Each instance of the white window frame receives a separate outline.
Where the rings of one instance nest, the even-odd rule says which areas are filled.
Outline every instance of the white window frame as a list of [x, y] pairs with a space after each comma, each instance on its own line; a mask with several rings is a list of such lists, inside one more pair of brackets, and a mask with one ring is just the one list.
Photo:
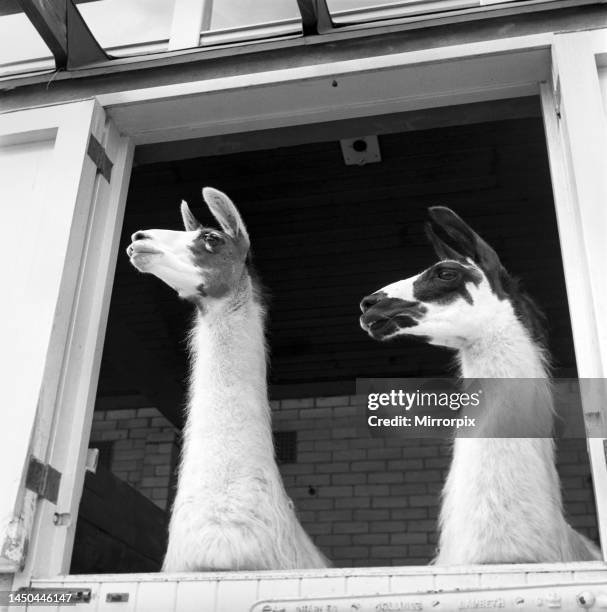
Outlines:
[[[106, 52], [119, 60], [138, 56], [143, 60], [152, 60], [166, 52], [182, 52], [271, 41], [279, 39], [302, 38], [303, 26], [299, 18], [223, 29], [210, 30], [213, 2], [222, 0], [176, 0], [168, 38], [105, 48]], [[387, 6], [339, 11], [331, 14], [332, 24], [340, 31], [344, 31], [393, 26], [417, 28], [430, 24], [437, 25], [479, 19], [591, 4], [604, 0], [474, 0], [395, 0], [396, 7]], [[54, 61], [50, 55], [0, 65], [0, 78], [10, 78], [21, 74], [54, 72]], [[411, 5], [423, 7], [425, 1], [428, 6], [419, 12], [411, 9]]]
[[[181, 50], [245, 44], [256, 41], [267, 41], [279, 38], [302, 37], [303, 26], [298, 18], [237, 27], [211, 30], [211, 19], [214, 0], [175, 0], [168, 39], [151, 39], [141, 42], [108, 47], [103, 50], [115, 58], [127, 58], [140, 55], [154, 57], [163, 52]], [[0, 61], [0, 77], [8, 77], [22, 73], [51, 72], [55, 70], [54, 61], [50, 52], [47, 56], [27, 59], [4, 64]], [[586, 0], [572, 0], [580, 3]]]
[[[607, 227], [607, 117], [599, 79], [599, 67], [604, 64], [607, 47], [606, 30], [556, 35], [552, 50], [552, 80], [542, 85], [541, 94], [556, 210], [560, 236], [579, 377], [603, 379], [603, 391], [607, 375], [607, 275], [604, 270], [607, 259], [607, 242], [605, 238]], [[589, 432], [588, 449], [592, 470], [603, 559], [607, 561], [607, 442], [596, 433], [607, 430], [607, 406], [597, 412], [597, 398], [583, 397], [586, 425]]]
[[[68, 570], [76, 516], [84, 471], [83, 447], [88, 439], [111, 282], [133, 145], [272, 128], [404, 111], [541, 94], [579, 377], [607, 378], [607, 277], [602, 272], [605, 260], [605, 214], [602, 209], [607, 198], [603, 168], [607, 158], [607, 128], [598, 85], [597, 56], [607, 53], [606, 30], [558, 35], [545, 34], [446, 47], [165, 86], [101, 95], [96, 100], [108, 115], [116, 143], [114, 164], [120, 178], [106, 195], [107, 209], [88, 227], [101, 228], [103, 240], [95, 239], [96, 231], [88, 232], [83, 250], [85, 274], [81, 274], [61, 374], [64, 390], [51, 433], [51, 446], [58, 454], [50, 462], [58, 469], [74, 473], [57, 506], [41, 500], [27, 567], [15, 577], [15, 585], [56, 583]], [[390, 573], [409, 576], [432, 575], [434, 588], [464, 587], [462, 576], [538, 574], [559, 581], [607, 575], [607, 472], [601, 439], [592, 439], [589, 444], [604, 562], [461, 568], [391, 568]], [[278, 575], [292, 580], [340, 580], [349, 572], [337, 569], [318, 572], [287, 572]], [[269, 575], [226, 573], [220, 580], [240, 581], [270, 579]], [[52, 524], [53, 513], [71, 513], [73, 524], [61, 527]], [[153, 577], [121, 575], [112, 581], [155, 581]], [[369, 579], [381, 570], [370, 568], [357, 572]], [[66, 585], [93, 579], [65, 577]], [[100, 280], [104, 289], [102, 305], [98, 304]], [[219, 577], [207, 574], [204, 580], [219, 581]], [[363, 76], [366, 88], [355, 87]], [[374, 86], [374, 79], [383, 80], [383, 87]], [[157, 581], [171, 581], [167, 575]]]
[[596, 0], [525, 0], [521, 2], [517, 0], [395, 0], [394, 4], [375, 7], [356, 8], [338, 11], [331, 13], [333, 23], [338, 27], [358, 28], [363, 27], [377, 27], [396, 23], [401, 24], [440, 19], [444, 22], [448, 22], [460, 17], [479, 19], [498, 15], [523, 13], [596, 3]]
[[[34, 189], [29, 199], [39, 212], [38, 223], [31, 228], [23, 227], [24, 235], [30, 231], [31, 251], [36, 253], [37, 274], [32, 274], [25, 257], [22, 277], [13, 288], [16, 296], [37, 296], [30, 306], [35, 307], [35, 314], [19, 303], [3, 314], [4, 325], [21, 324], [24, 328], [20, 340], [28, 347], [14, 346], [20, 357], [13, 363], [2, 363], [5, 375], [22, 386], [23, 354], [30, 354], [28, 365], [29, 384], [26, 388], [14, 389], [12, 384], [3, 385], [4, 404], [7, 408], [5, 431], [10, 431], [12, 425], [15, 439], [1, 449], [0, 458], [4, 470], [12, 471], [12, 487], [18, 487], [17, 494], [13, 489], [3, 491], [3, 521], [10, 518], [9, 526], [2, 525], [0, 531], [2, 546], [10, 542], [0, 559], [0, 572], [19, 564], [29, 540], [36, 507], [36, 495], [24, 487], [25, 473], [31, 456], [45, 464], [52, 434], [51, 424], [57, 415], [57, 400], [61, 387], [62, 356], [68, 345], [75, 288], [79, 272], [78, 262], [87, 237], [83, 232], [87, 219], [87, 208], [95, 194], [97, 181], [95, 165], [86, 153], [91, 134], [103, 140], [104, 113], [94, 100], [0, 114], [0, 142], [7, 145], [45, 141], [52, 143], [43, 178], [32, 179]], [[24, 327], [36, 329], [36, 335], [32, 339]], [[31, 316], [37, 316], [35, 327], [27, 324]], [[19, 202], [2, 202], [3, 206], [18, 206]], [[11, 376], [10, 367], [17, 369]], [[12, 510], [4, 506], [12, 503]]]

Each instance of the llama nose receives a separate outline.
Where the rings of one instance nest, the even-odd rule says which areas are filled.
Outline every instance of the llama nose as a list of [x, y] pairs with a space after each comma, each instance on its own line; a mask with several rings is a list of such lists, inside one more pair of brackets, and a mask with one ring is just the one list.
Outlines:
[[138, 231], [133, 234], [132, 234], [131, 238], [132, 242], [136, 242], [135, 241], [147, 239], [149, 236], [143, 231]]
[[386, 294], [382, 292], [377, 292], [368, 296], [364, 297], [360, 303], [360, 310], [364, 313], [379, 302], [386, 297]]

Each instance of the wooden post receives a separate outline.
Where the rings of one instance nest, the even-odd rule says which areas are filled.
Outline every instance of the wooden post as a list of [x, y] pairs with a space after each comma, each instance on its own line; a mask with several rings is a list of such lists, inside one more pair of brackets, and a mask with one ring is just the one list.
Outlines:
[[169, 44], [169, 50], [189, 48], [194, 48], [199, 47], [201, 32], [210, 29], [211, 16], [213, 4], [213, 0], [176, 0], [173, 16]]
[[57, 69], [74, 69], [93, 63], [107, 61], [109, 57], [96, 40], [77, 9], [71, 0], [19, 0], [20, 6], [53, 54]]
[[302, 20], [303, 34], [308, 35], [321, 34], [333, 30], [333, 26], [329, 10], [327, 6], [326, 0], [297, 0], [298, 5]]

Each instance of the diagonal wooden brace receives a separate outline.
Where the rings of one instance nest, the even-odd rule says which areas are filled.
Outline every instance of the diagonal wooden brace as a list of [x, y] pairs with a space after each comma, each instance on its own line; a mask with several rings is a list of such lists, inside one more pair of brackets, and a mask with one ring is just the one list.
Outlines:
[[63, 69], [72, 70], [88, 65], [109, 60], [110, 58], [96, 40], [72, 0], [18, 0], [22, 9], [49, 48], [55, 59], [56, 69]]

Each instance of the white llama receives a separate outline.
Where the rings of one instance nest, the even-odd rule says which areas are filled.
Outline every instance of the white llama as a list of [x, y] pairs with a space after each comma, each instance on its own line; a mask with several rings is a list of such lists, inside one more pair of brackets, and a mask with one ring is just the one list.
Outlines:
[[[401, 336], [417, 336], [432, 344], [455, 349], [463, 378], [484, 379], [487, 387], [474, 437], [455, 437], [452, 462], [443, 491], [439, 525], [440, 530], [438, 564], [549, 562], [599, 559], [599, 552], [591, 542], [571, 528], [565, 521], [553, 439], [545, 434], [552, 431], [553, 414], [552, 399], [545, 352], [542, 346], [539, 313], [531, 300], [518, 289], [517, 283], [506, 271], [494, 250], [449, 208], [432, 207], [427, 232], [440, 261], [418, 275], [391, 284], [362, 300], [361, 326], [375, 339], [381, 341]], [[505, 431], [528, 432], [539, 437], [505, 437]], [[516, 385], [502, 379], [531, 379]]]
[[182, 455], [177, 490], [170, 521], [168, 547], [163, 567], [165, 572], [214, 570], [252, 570], [314, 568], [327, 567], [327, 561], [314, 545], [297, 520], [291, 500], [287, 496], [275, 461], [266, 380], [266, 350], [264, 332], [264, 310], [258, 288], [249, 271], [249, 236], [239, 213], [227, 196], [211, 188], [204, 188], [203, 197], [222, 230], [203, 227], [193, 215], [184, 201], [180, 207], [186, 231], [148, 230], [135, 232], [127, 251], [133, 266], [142, 272], [155, 275], [196, 306], [195, 321], [190, 340], [191, 356], [191, 375]]

